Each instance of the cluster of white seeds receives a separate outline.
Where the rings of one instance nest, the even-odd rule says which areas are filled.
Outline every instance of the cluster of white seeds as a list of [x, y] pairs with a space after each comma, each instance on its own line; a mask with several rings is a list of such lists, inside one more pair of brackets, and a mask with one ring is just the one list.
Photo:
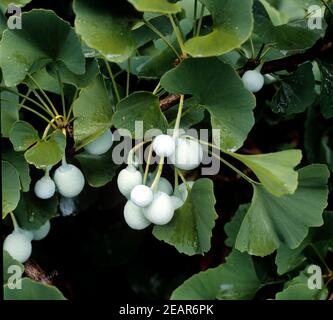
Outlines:
[[[126, 222], [132, 229], [139, 230], [146, 229], [150, 224], [161, 225], [167, 225], [172, 219], [176, 210], [181, 207], [185, 202], [188, 194], [187, 186], [192, 187], [193, 182], [189, 182], [186, 187], [184, 184], [179, 185], [175, 191], [170, 182], [163, 177], [159, 177], [155, 187], [153, 187], [155, 177], [150, 173], [144, 184], [142, 174], [137, 167], [131, 164], [124, 169], [120, 171], [117, 180], [119, 190], [128, 200], [124, 208], [124, 218]], [[184, 170], [192, 170], [196, 168], [201, 164], [203, 157], [203, 150], [201, 146], [197, 141], [183, 137], [173, 137], [166, 135], [159, 135], [153, 140], [152, 145], [153, 150], [159, 157], [168, 158], [175, 167]]]

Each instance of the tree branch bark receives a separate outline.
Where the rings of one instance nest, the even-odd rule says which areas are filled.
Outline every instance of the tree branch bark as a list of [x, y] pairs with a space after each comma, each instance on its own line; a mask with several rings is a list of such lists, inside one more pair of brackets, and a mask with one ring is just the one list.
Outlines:
[[26, 262], [24, 266], [25, 268], [25, 274], [30, 278], [33, 280], [46, 284], [51, 285], [53, 285], [53, 280], [58, 274], [57, 270], [52, 272], [53, 273], [48, 274], [35, 262], [30, 259]]

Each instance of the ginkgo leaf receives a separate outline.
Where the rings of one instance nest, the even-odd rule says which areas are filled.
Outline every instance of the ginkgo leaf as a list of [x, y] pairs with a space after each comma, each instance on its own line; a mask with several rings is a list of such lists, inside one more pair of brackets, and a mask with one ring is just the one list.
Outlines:
[[124, 0], [118, 0], [117, 2], [106, 0], [101, 0], [97, 2], [94, 0], [75, 0], [73, 4], [73, 8], [76, 15], [75, 22], [76, 32], [81, 36], [88, 46], [97, 50], [110, 61], [117, 62], [122, 62], [127, 60], [132, 54], [135, 49], [135, 45], [131, 31], [132, 28], [137, 21], [139, 16], [131, 4]]
[[245, 253], [241, 253], [234, 249], [227, 258], [226, 263], [219, 266], [199, 273], [188, 279], [172, 293], [171, 300], [212, 300], [216, 299], [227, 300], [236, 300], [251, 299], [255, 294], [257, 290], [261, 287], [261, 283], [256, 273], [253, 261], [251, 256]]
[[5, 29], [0, 45], [0, 66], [2, 70], [5, 84], [9, 87], [14, 86], [24, 80], [26, 76], [29, 72], [35, 71], [36, 66], [40, 69], [47, 65], [52, 65], [57, 67], [63, 64], [67, 69], [76, 74], [83, 74], [85, 71], [85, 62], [79, 38], [69, 24], [57, 16], [53, 11], [40, 9], [36, 9], [22, 14], [22, 22], [24, 28], [17, 30]]
[[235, 247], [242, 252], [246, 251], [252, 255], [263, 256], [269, 255], [277, 249], [282, 243], [293, 249], [298, 247], [307, 235], [310, 227], [321, 226], [323, 222], [322, 214], [327, 204], [328, 191], [327, 182], [329, 175], [329, 171], [325, 165], [311, 165], [299, 170], [299, 186], [294, 194], [277, 197], [270, 193], [261, 185], [253, 185], [254, 193], [251, 205], [242, 223], [236, 239]]
[[187, 199], [183, 206], [176, 210], [174, 217], [169, 224], [162, 226], [155, 226], [153, 230], [154, 236], [158, 239], [175, 246], [178, 251], [187, 255], [202, 254], [210, 250], [210, 241], [212, 234], [212, 230], [218, 217], [215, 211], [214, 206], [216, 201], [214, 195], [213, 188], [213, 184], [207, 177], [196, 181], [188, 195]]
[[223, 150], [235, 151], [241, 147], [247, 136], [254, 124], [253, 110], [256, 104], [255, 98], [252, 93], [245, 89], [242, 81], [239, 76], [231, 66], [222, 62], [215, 58], [210, 58], [194, 59], [190, 58], [185, 60], [175, 68], [164, 74], [161, 80], [161, 84], [169, 93], [186, 94], [192, 95], [197, 99], [198, 103], [210, 113], [212, 128], [217, 130], [213, 131], [213, 136], [215, 143], [220, 145]]
[[253, 4], [253, 0], [242, 0], [240, 4], [236, 6], [233, 1], [227, 0], [200, 0], [208, 9], [211, 13], [213, 18], [213, 31], [207, 34], [192, 38], [185, 43], [185, 49], [192, 57], [198, 57], [219, 56], [241, 46], [250, 36], [252, 32], [253, 26], [252, 6]]
[[228, 153], [233, 157], [241, 161], [251, 169], [256, 175], [265, 188], [274, 195], [279, 196], [286, 194], [291, 194], [295, 192], [298, 184], [298, 173], [293, 169], [300, 163], [302, 156], [301, 150], [286, 150], [281, 152], [253, 155], [242, 155], [234, 153]]

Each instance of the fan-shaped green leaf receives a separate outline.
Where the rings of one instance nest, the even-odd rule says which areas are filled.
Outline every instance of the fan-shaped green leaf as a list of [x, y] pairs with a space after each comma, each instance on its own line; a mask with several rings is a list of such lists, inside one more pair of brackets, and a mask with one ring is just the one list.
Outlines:
[[309, 234], [297, 248], [291, 249], [285, 245], [281, 245], [277, 250], [277, 254], [275, 260], [277, 266], [277, 270], [278, 274], [282, 275], [300, 266], [306, 259], [305, 249], [310, 245], [315, 246], [319, 244], [327, 243], [333, 240], [333, 212], [326, 211], [324, 215], [323, 214], [324, 222], [323, 226], [316, 228], [311, 228]]
[[259, 1], [255, 1], [254, 7], [255, 27], [254, 31], [256, 35], [260, 37], [263, 43], [267, 43], [276, 48], [283, 50], [303, 50], [311, 47], [325, 34], [326, 26], [325, 22], [323, 20], [323, 28], [319, 29], [310, 29], [308, 23], [308, 19], [306, 18], [278, 26], [273, 25], [267, 12], [264, 7]]
[[329, 291], [325, 288], [321, 289], [310, 289], [308, 283], [309, 275], [306, 275], [305, 271], [298, 276], [287, 283], [284, 289], [280, 292], [276, 294], [276, 300], [326, 300]]
[[[64, 66], [60, 66], [61, 79], [62, 83], [74, 85], [77, 88], [84, 88], [88, 86], [96, 77], [99, 72], [99, 68], [96, 59], [86, 59], [86, 70], [84, 74], [80, 75], [75, 74], [71, 72]], [[57, 78], [57, 74], [48, 70], [48, 71], [44, 68], [33, 74], [34, 78], [43, 90], [55, 93], [60, 95], [61, 92]], [[32, 89], [38, 89], [33, 83], [29, 83], [29, 87]]]
[[110, 61], [117, 62], [122, 62], [128, 59], [132, 54], [135, 48], [131, 30], [137, 20], [138, 16], [132, 6], [126, 0], [118, 0], [117, 2], [105, 0], [75, 0], [73, 7], [76, 15], [75, 24], [77, 33], [80, 34], [89, 47], [96, 49]]
[[66, 139], [62, 131], [58, 129], [53, 132], [47, 140], [40, 140], [32, 147], [25, 152], [25, 158], [27, 162], [34, 165], [38, 168], [44, 168], [48, 166], [52, 166], [58, 163], [63, 157], [65, 153]]
[[255, 106], [255, 98], [249, 91], [245, 89], [243, 83], [237, 74], [231, 66], [222, 62], [215, 58], [204, 58], [202, 59], [187, 59], [178, 66], [164, 75], [161, 80], [162, 86], [168, 91], [172, 93], [185, 94], [190, 94], [196, 97], [200, 105], [209, 111], [211, 118], [212, 128], [220, 131], [213, 133], [215, 141], [220, 141], [221, 149], [234, 151], [241, 147], [249, 132], [254, 124], [254, 119], [252, 110]]
[[173, 292], [171, 299], [176, 300], [212, 300], [216, 299], [227, 300], [236, 300], [251, 299], [255, 294], [257, 290], [261, 287], [261, 283], [256, 274], [255, 268], [251, 256], [245, 253], [241, 253], [234, 249], [228, 257], [225, 263], [215, 268], [202, 272], [193, 276], [187, 280]]
[[209, 251], [211, 245], [210, 241], [212, 234], [212, 230], [215, 224], [217, 217], [214, 206], [216, 202], [213, 189], [213, 184], [211, 180], [204, 178], [196, 181], [188, 195], [187, 199], [184, 205], [176, 211], [172, 220], [168, 225], [162, 226], [154, 226], [153, 233], [157, 239], [162, 240], [169, 244], [174, 246], [180, 252], [188, 255], [203, 254]]
[[308, 234], [309, 227], [320, 226], [323, 224], [322, 214], [327, 204], [327, 199], [328, 195], [327, 184], [329, 173], [325, 165], [311, 165], [299, 170], [299, 184], [295, 194], [277, 197], [268, 192], [262, 185], [253, 185], [254, 191], [251, 205], [243, 221], [237, 236], [235, 247], [242, 252], [246, 251], [253, 255], [264, 256], [274, 252], [282, 243], [293, 249], [298, 247]]
[[44, 224], [49, 220], [57, 215], [58, 198], [56, 194], [50, 199], [46, 200], [40, 199], [36, 196], [33, 190], [29, 191], [31, 192], [22, 193], [22, 195], [18, 205], [15, 211], [15, 216], [20, 227], [27, 230], [36, 229], [40, 228]]
[[253, 21], [252, 10], [253, 0], [242, 0], [237, 6], [233, 1], [227, 0], [200, 0], [208, 9], [212, 14], [214, 23], [212, 32], [206, 35], [192, 38], [185, 43], [185, 49], [191, 56], [198, 57], [219, 56], [241, 46], [251, 35], [253, 28]]
[[102, 134], [111, 127], [111, 121], [113, 113], [111, 102], [109, 97], [103, 80], [101, 77], [97, 77], [90, 85], [82, 90], [79, 97], [75, 100], [73, 109], [76, 119], [74, 122], [74, 138], [77, 149], [87, 144]]
[[[121, 100], [118, 104], [112, 121], [116, 128], [120, 129], [120, 128], [129, 130], [131, 133], [134, 140], [136, 134], [142, 137], [147, 130], [158, 128], [163, 131], [167, 130], [168, 125], [165, 117], [161, 111], [158, 97], [149, 92], [136, 92]], [[142, 133], [139, 124], [136, 131], [135, 123], [141, 121], [142, 121]]]
[[92, 155], [87, 152], [81, 152], [74, 157], [80, 162], [81, 167], [90, 186], [97, 188], [103, 186], [112, 180], [116, 173], [118, 166], [114, 163], [112, 158], [113, 148], [111, 148], [108, 152], [102, 155]]
[[242, 155], [234, 153], [228, 153], [233, 157], [241, 161], [250, 168], [256, 175], [267, 191], [277, 196], [294, 193], [298, 184], [298, 173], [293, 169], [300, 163], [302, 156], [302, 152], [299, 150], [286, 150], [281, 152], [253, 155]]
[[9, 134], [9, 138], [11, 142], [13, 145], [15, 151], [24, 151], [34, 144], [39, 140], [39, 136], [38, 133], [30, 123], [23, 121], [20, 120], [15, 122], [12, 127]]
[[57, 16], [53, 11], [45, 10], [33, 10], [22, 14], [22, 23], [25, 27], [19, 30], [5, 30], [0, 45], [0, 67], [2, 68], [5, 84], [9, 87], [14, 86], [24, 80], [28, 72], [35, 71], [37, 64], [39, 69], [49, 64], [57, 66], [64, 64], [71, 72], [78, 74], [83, 74], [85, 70], [85, 62], [79, 38], [69, 24]]
[[315, 89], [315, 82], [314, 75], [312, 69], [312, 63], [306, 63], [298, 68], [298, 70], [294, 73], [285, 78], [282, 78], [281, 85], [275, 94], [272, 101], [272, 107], [274, 112], [281, 113], [291, 114], [304, 112], [307, 108], [313, 104], [316, 98]]
[[6, 161], [7, 161], [13, 165], [19, 174], [19, 176], [21, 184], [21, 188], [23, 192], [27, 192], [29, 189], [31, 180], [29, 166], [24, 157], [23, 153], [16, 152], [12, 150], [7, 149], [2, 152], [2, 159]]

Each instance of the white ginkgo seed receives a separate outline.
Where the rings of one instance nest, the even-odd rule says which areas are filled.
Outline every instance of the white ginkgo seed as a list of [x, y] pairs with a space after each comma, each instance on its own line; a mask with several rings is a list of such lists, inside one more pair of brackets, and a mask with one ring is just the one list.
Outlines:
[[135, 230], [142, 230], [148, 227], [151, 223], [150, 221], [146, 219], [141, 208], [137, 206], [130, 200], [128, 200], [124, 208], [124, 218], [128, 226]]
[[71, 164], [63, 164], [57, 168], [54, 174], [54, 181], [56, 185], [58, 192], [63, 196], [69, 198], [75, 197], [80, 194], [84, 187], [85, 181], [84, 176], [79, 168]]
[[255, 93], [261, 90], [264, 85], [264, 77], [259, 71], [255, 70], [249, 70], [245, 72], [242, 78], [245, 88], [251, 92]]
[[152, 145], [153, 149], [158, 156], [163, 157], [168, 157], [172, 155], [175, 151], [176, 143], [175, 145], [175, 140], [172, 136], [161, 134], [163, 135], [158, 135], [153, 141]]
[[203, 151], [202, 147], [200, 143], [192, 139], [188, 139], [183, 137], [177, 139], [176, 144], [176, 149], [174, 154], [169, 157], [170, 161], [178, 168], [184, 170], [192, 170], [198, 167], [202, 161], [203, 157]]
[[169, 223], [172, 219], [174, 215], [175, 208], [170, 196], [163, 192], [158, 191], [154, 193], [154, 198], [151, 204], [147, 207], [143, 209], [144, 216], [151, 222], [157, 225], [165, 225]]
[[142, 208], [146, 207], [152, 203], [154, 196], [153, 192], [150, 187], [143, 185], [136, 185], [131, 192], [131, 199], [134, 204]]
[[54, 195], [56, 188], [54, 181], [48, 176], [46, 175], [37, 181], [34, 187], [34, 191], [36, 196], [41, 199], [49, 199]]
[[108, 130], [91, 142], [84, 147], [84, 148], [89, 154], [96, 155], [100, 155], [104, 154], [112, 147], [113, 141], [113, 135], [111, 131], [112, 130]]
[[117, 183], [119, 191], [127, 198], [129, 199], [131, 194], [131, 192], [135, 186], [142, 184], [142, 180], [143, 180], [141, 172], [137, 170], [134, 166], [130, 165], [128, 167], [120, 171], [117, 178]]
[[3, 245], [3, 249], [7, 251], [12, 257], [14, 259], [21, 263], [22, 263], [26, 262], [29, 258], [31, 254], [32, 250], [31, 240], [23, 233], [19, 231], [13, 231], [12, 233], [8, 235], [4, 241]]

